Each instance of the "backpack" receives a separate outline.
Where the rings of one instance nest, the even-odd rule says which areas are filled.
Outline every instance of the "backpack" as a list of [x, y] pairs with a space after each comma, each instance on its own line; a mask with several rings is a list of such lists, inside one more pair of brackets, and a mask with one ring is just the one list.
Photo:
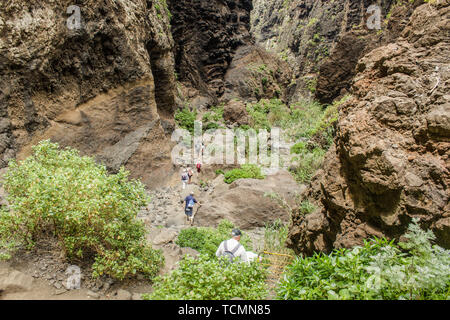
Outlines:
[[195, 199], [191, 198], [188, 203], [188, 207], [187, 205], [188, 208], [193, 208], [195, 204], [194, 200]]
[[240, 243], [233, 249], [231, 251], [229, 250], [227, 245], [228, 241], [226, 241], [225, 240], [224, 245], [225, 252], [221, 255], [227, 258], [228, 262], [232, 263], [234, 262], [235, 254], [239, 249], [242, 245]]
[[185, 172], [182, 176], [182, 180], [188, 180], [189, 178], [187, 174]]

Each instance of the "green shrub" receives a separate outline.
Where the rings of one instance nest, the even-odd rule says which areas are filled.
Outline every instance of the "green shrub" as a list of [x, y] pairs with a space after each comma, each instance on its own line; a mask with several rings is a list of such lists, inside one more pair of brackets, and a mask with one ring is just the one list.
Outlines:
[[306, 215], [311, 213], [315, 211], [313, 210], [317, 210], [316, 209], [315, 205], [310, 202], [308, 201], [310, 200], [305, 200], [303, 201], [302, 201], [299, 208], [300, 212], [302, 215]]
[[206, 132], [208, 130], [216, 130], [222, 127], [218, 124], [214, 122], [210, 122], [208, 123], [207, 124], [207, 125], [203, 127], [203, 131]]
[[302, 150], [298, 157], [298, 164], [290, 169], [291, 174], [293, 174], [294, 178], [300, 183], [309, 183], [314, 174], [321, 166], [323, 162], [324, 157], [326, 153], [326, 150], [319, 148], [315, 148], [311, 151], [306, 149]]
[[11, 205], [11, 212], [0, 211], [0, 250], [5, 256], [21, 245], [31, 248], [44, 232], [51, 231], [61, 244], [69, 260], [93, 257], [94, 261], [92, 268], [94, 277], [104, 274], [120, 279], [132, 274], [141, 273], [149, 277], [156, 275], [163, 263], [163, 257], [160, 251], [156, 251], [146, 244], [144, 224], [136, 219], [139, 209], [149, 202], [144, 187], [139, 181], [128, 181], [128, 173], [122, 167], [116, 175], [110, 175], [104, 166], [97, 165], [91, 157], [81, 157], [75, 149], [67, 148], [61, 151], [57, 145], [46, 140], [33, 147], [33, 155], [19, 163], [11, 161], [3, 183], [9, 195], [8, 199]]
[[305, 152], [306, 150], [306, 143], [304, 142], [299, 142], [292, 146], [291, 149], [291, 154], [301, 154]]
[[194, 124], [197, 116], [197, 112], [195, 110], [191, 112], [186, 106], [185, 108], [176, 111], [175, 116], [175, 120], [179, 127], [180, 127], [187, 130], [192, 134], [194, 134]]
[[278, 253], [287, 253], [291, 254], [293, 252], [286, 247], [286, 242], [288, 238], [289, 229], [289, 225], [284, 223], [279, 219], [272, 222], [266, 222], [264, 232], [264, 250], [266, 251]]
[[347, 249], [339, 249], [328, 255], [316, 254], [312, 257], [298, 257], [288, 268], [278, 290], [278, 299], [350, 299], [354, 300], [387, 299], [450, 299], [450, 251], [431, 244], [434, 239], [434, 235], [430, 231], [426, 232], [420, 229], [415, 219], [405, 237], [409, 242], [396, 244], [392, 241], [375, 239], [371, 241], [366, 241], [362, 247], [356, 247], [351, 250]]
[[[182, 230], [177, 238], [176, 243], [181, 247], [189, 247], [194, 249], [201, 253], [206, 254], [211, 258], [214, 258], [217, 250], [221, 242], [231, 238], [231, 232], [234, 228], [233, 223], [227, 220], [222, 220], [216, 229], [209, 227], [194, 227]], [[251, 239], [243, 232], [240, 243], [248, 250], [251, 248]]]
[[237, 297], [246, 300], [259, 300], [264, 299], [267, 295], [267, 290], [265, 282], [266, 276], [266, 272], [262, 265], [257, 262], [247, 263], [236, 263], [226, 264], [217, 259], [212, 259], [209, 255], [203, 254], [196, 259], [189, 256], [185, 257], [180, 263], [178, 268], [173, 271], [170, 275], [156, 278], [154, 285], [154, 291], [150, 294], [143, 294], [143, 300], [229, 300]]
[[256, 103], [247, 105], [247, 110], [250, 116], [250, 126], [256, 130], [264, 129], [270, 131], [273, 126], [279, 126], [284, 127], [284, 121], [289, 118], [290, 112], [289, 108], [279, 99], [273, 99], [269, 100], [263, 99]]
[[228, 184], [230, 184], [236, 180], [241, 179], [249, 178], [254, 179], [264, 179], [265, 177], [261, 172], [261, 168], [255, 165], [251, 164], [244, 164], [240, 168], [231, 170], [226, 172], [224, 176], [224, 182]]
[[223, 175], [226, 173], [221, 169], [217, 169], [216, 171], [215, 169], [215, 173], [218, 177], [218, 175]]

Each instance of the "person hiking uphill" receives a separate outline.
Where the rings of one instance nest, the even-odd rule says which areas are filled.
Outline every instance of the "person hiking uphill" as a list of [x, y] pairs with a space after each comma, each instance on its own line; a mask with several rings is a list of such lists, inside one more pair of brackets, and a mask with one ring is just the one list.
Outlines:
[[216, 252], [216, 256], [219, 258], [223, 256], [227, 258], [232, 263], [233, 259], [239, 257], [242, 263], [247, 261], [246, 250], [240, 242], [241, 237], [242, 233], [239, 229], [232, 229], [232, 238], [228, 240], [223, 241]]
[[188, 183], [189, 178], [188, 171], [185, 169], [182, 174], [181, 176], [182, 184], [182, 189], [184, 190], [186, 188], [186, 184]]
[[185, 213], [187, 217], [187, 221], [192, 223], [193, 215], [193, 210], [196, 203], [199, 205], [202, 205], [194, 198], [194, 194], [192, 191], [189, 196], [187, 196], [183, 202], [184, 204], [185, 202]]
[[188, 184], [191, 184], [192, 182], [192, 178], [194, 174], [191, 168], [189, 167], [188, 171], [188, 175], [189, 179]]

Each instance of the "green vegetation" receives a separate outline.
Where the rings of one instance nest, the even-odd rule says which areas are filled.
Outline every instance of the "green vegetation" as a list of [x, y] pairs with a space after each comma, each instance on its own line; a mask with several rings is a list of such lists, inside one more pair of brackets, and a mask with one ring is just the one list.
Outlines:
[[297, 161], [297, 165], [295, 167], [291, 168], [291, 172], [296, 180], [301, 183], [308, 183], [311, 179], [316, 171], [319, 169], [323, 162], [323, 159], [326, 153], [326, 150], [319, 147], [316, 147], [311, 150], [305, 149], [300, 153], [298, 157], [294, 157], [292, 161]]
[[196, 120], [197, 115], [197, 111], [196, 110], [192, 111], [190, 111], [188, 107], [185, 107], [185, 108], [177, 110], [175, 114], [175, 120], [179, 127], [188, 130], [193, 136], [194, 132], [194, 124]]
[[206, 123], [212, 121], [219, 122], [223, 120], [224, 106], [222, 105], [220, 106], [219, 106], [211, 108], [211, 110], [203, 115], [202, 121]]
[[265, 223], [264, 236], [264, 250], [269, 252], [289, 254], [293, 254], [293, 251], [286, 247], [286, 242], [288, 238], [289, 228], [288, 224], [283, 223], [280, 219], [276, 220], [277, 221], [269, 222]]
[[317, 79], [315, 78], [305, 78], [305, 82], [309, 91], [313, 94], [315, 94], [317, 85]]
[[299, 210], [302, 215], [306, 215], [311, 213], [316, 209], [315, 205], [308, 201], [309, 200], [303, 200], [300, 205]]
[[251, 118], [250, 125], [253, 129], [257, 130], [264, 129], [270, 131], [273, 126], [279, 126], [284, 127], [285, 120], [289, 118], [290, 112], [289, 108], [279, 99], [263, 99], [256, 103], [247, 105], [247, 110]]
[[223, 175], [226, 173], [221, 169], [217, 169], [216, 171], [215, 169], [215, 173], [218, 177], [218, 175]]
[[344, 103], [350, 97], [345, 97], [324, 109], [321, 105], [316, 102], [301, 102], [295, 105], [289, 124], [291, 138], [297, 140], [302, 139], [291, 148], [291, 153], [298, 155], [292, 159], [297, 164], [291, 170], [291, 172], [299, 183], [308, 183], [314, 174], [321, 166], [326, 152], [333, 142], [334, 126], [338, 119], [338, 106]]
[[[267, 295], [266, 278], [267, 272], [263, 266], [257, 262], [247, 263], [226, 263], [216, 258], [215, 253], [221, 242], [230, 239], [232, 230], [235, 226], [229, 221], [223, 220], [216, 229], [207, 227], [191, 228], [182, 230], [176, 242], [179, 246], [193, 248], [201, 254], [196, 258], [188, 256], [181, 261], [178, 268], [170, 274], [163, 277], [158, 277], [155, 281], [153, 293], [143, 295], [143, 299], [154, 300], [224, 300], [237, 297], [248, 300], [264, 299]], [[251, 240], [244, 232], [240, 242], [248, 251], [251, 247]]]
[[196, 258], [187, 256], [180, 263], [179, 267], [170, 274], [163, 277], [159, 277], [155, 280], [154, 291], [150, 294], [143, 294], [143, 300], [229, 300], [237, 297], [247, 300], [259, 300], [264, 299], [267, 295], [267, 290], [265, 282], [266, 276], [266, 271], [258, 262], [246, 263], [231, 263], [226, 264], [218, 259], [212, 259], [208, 254], [203, 254]]
[[49, 232], [57, 238], [65, 254], [70, 261], [78, 259], [93, 259], [93, 277], [107, 275], [119, 279], [139, 273], [151, 278], [157, 274], [164, 261], [161, 252], [154, 250], [146, 243], [144, 224], [136, 219], [139, 209], [149, 201], [141, 182], [128, 180], [128, 173], [122, 167], [116, 175], [109, 175], [106, 168], [95, 163], [93, 158], [80, 156], [77, 150], [67, 148], [61, 151], [58, 145], [45, 140], [33, 148], [33, 155], [20, 163], [10, 161], [9, 170], [4, 179], [4, 186], [9, 195], [8, 200], [11, 205], [11, 211], [0, 211], [0, 252], [3, 258], [8, 258], [15, 249], [24, 247], [30, 249]]
[[228, 184], [230, 184], [236, 180], [241, 179], [249, 178], [254, 179], [264, 179], [265, 177], [261, 172], [261, 168], [255, 165], [251, 164], [243, 164], [240, 168], [234, 169], [231, 170], [226, 172], [224, 176], [224, 181]]
[[214, 107], [204, 114], [202, 118], [203, 132], [205, 132], [208, 130], [214, 130], [224, 128], [223, 124], [224, 120], [223, 117], [224, 109], [224, 105], [219, 105], [221, 106]]
[[315, 26], [318, 22], [319, 20], [318, 19], [314, 17], [315, 18], [310, 19], [308, 22], [307, 27], [309, 28]]
[[172, 14], [170, 11], [167, 3], [166, 0], [157, 0], [154, 4], [158, 18], [161, 19], [162, 19], [162, 11], [161, 7], [165, 11], [169, 19], [169, 22], [172, 18]]
[[[194, 249], [201, 253], [208, 255], [210, 258], [214, 258], [217, 249], [222, 241], [230, 239], [232, 230], [234, 229], [233, 223], [227, 220], [222, 220], [219, 224], [217, 228], [205, 227], [194, 227], [182, 230], [177, 238], [176, 243], [181, 247], [189, 247]], [[241, 238], [241, 242], [246, 249], [251, 247], [251, 239], [244, 233]]]
[[450, 299], [450, 251], [430, 244], [435, 238], [431, 231], [422, 231], [415, 219], [404, 236], [409, 241], [396, 244], [392, 241], [377, 239], [366, 241], [362, 247], [356, 247], [351, 250], [347, 249], [334, 250], [330, 255], [316, 254], [312, 257], [297, 257], [287, 270], [278, 290], [278, 299], [317, 299], [348, 300], [397, 299]]

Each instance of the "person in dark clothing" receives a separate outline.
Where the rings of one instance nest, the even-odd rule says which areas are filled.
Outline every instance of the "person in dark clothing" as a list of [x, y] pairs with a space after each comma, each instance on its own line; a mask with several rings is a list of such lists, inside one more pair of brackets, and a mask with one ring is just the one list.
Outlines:
[[202, 205], [194, 198], [194, 194], [192, 191], [189, 196], [187, 196], [183, 202], [185, 204], [184, 209], [185, 207], [185, 213], [187, 217], [187, 221], [190, 222], [188, 221], [192, 222], [193, 216], [193, 210], [196, 203], [200, 205]]

